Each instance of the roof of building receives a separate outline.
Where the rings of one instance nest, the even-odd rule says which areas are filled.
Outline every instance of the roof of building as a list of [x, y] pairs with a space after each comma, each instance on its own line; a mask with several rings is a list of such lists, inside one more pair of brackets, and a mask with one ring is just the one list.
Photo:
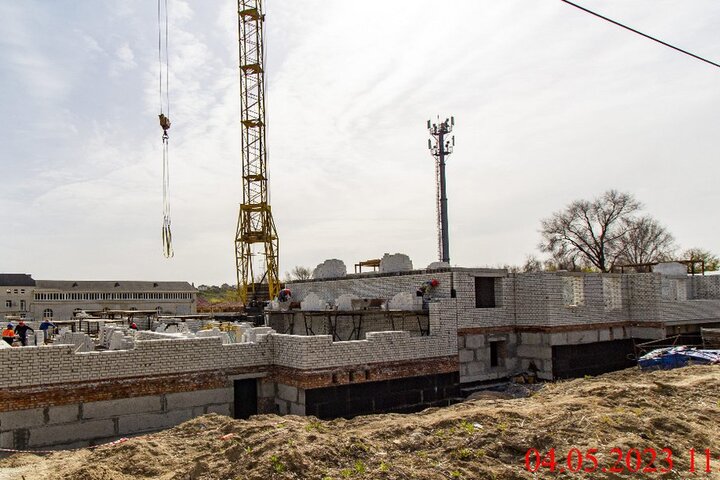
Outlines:
[[9, 273], [0, 273], [0, 286], [6, 287], [25, 286], [35, 286], [36, 284], [35, 280], [31, 276], [30, 274]]
[[95, 291], [100, 292], [144, 292], [151, 291], [174, 292], [193, 292], [198, 291], [189, 282], [171, 281], [92, 281], [52, 280], [38, 280], [34, 283], [38, 289], [47, 290], [55, 290], [71, 292], [76, 291], [91, 292]]

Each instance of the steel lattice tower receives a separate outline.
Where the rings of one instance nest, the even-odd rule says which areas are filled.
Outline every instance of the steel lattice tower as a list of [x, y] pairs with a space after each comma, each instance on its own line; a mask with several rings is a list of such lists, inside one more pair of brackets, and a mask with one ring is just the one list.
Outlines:
[[[241, 134], [243, 195], [239, 213], [235, 241], [238, 288], [243, 303], [248, 304], [248, 299], [255, 296], [257, 283], [267, 282], [270, 300], [279, 294], [278, 238], [268, 199], [267, 150], [266, 138], [264, 38], [262, 0], [238, 0], [240, 97], [241, 101]], [[264, 256], [265, 272], [259, 280], [255, 276], [254, 266], [261, 266], [262, 262], [254, 261], [254, 255]]]
[[442, 122], [432, 124], [428, 119], [427, 126], [430, 134], [433, 138], [428, 140], [428, 147], [436, 160], [437, 213], [438, 239], [438, 249], [440, 261], [449, 263], [449, 242], [447, 200], [446, 189], [445, 164], [446, 157], [452, 153], [454, 145], [454, 136], [447, 138], [452, 131], [454, 124], [454, 116]]

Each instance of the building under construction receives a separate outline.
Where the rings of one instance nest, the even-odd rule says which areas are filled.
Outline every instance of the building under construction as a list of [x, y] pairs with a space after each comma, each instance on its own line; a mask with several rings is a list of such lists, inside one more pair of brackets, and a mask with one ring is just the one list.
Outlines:
[[[659, 265], [652, 273], [596, 274], [562, 272], [517, 274], [495, 269], [461, 268], [413, 269], [406, 256], [386, 255], [377, 272], [326, 277], [334, 269], [319, 268], [315, 279], [291, 284], [292, 297], [265, 312], [267, 327], [208, 319], [166, 319], [153, 330], [130, 331], [126, 326], [101, 325], [97, 338], [66, 331], [50, 345], [0, 349], [2, 411], [0, 415], [0, 447], [27, 448], [88, 445], [123, 436], [162, 429], [211, 411], [244, 419], [256, 413], [286, 413], [331, 418], [383, 412], [407, 412], [452, 403], [485, 384], [515, 378], [546, 380], [596, 374], [633, 365], [636, 343], [682, 335], [690, 339], [706, 327], [720, 327], [720, 276], [687, 275], [684, 264]], [[24, 375], [16, 375], [16, 365], [23, 365]]]

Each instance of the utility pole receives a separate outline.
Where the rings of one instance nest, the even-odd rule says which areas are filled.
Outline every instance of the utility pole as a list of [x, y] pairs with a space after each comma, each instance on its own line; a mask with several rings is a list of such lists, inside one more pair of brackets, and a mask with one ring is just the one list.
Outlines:
[[450, 264], [449, 251], [448, 218], [447, 203], [445, 165], [446, 157], [452, 153], [455, 141], [454, 136], [448, 137], [454, 126], [454, 116], [442, 122], [432, 123], [428, 119], [427, 126], [432, 139], [428, 139], [428, 147], [432, 154], [436, 160], [436, 182], [438, 241], [438, 249], [440, 261]]

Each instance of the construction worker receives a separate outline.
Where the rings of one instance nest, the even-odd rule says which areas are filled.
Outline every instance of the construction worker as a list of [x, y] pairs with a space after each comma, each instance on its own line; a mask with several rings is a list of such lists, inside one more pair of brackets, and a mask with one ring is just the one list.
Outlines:
[[8, 324], [5, 330], [3, 330], [2, 335], [2, 339], [11, 346], [12, 346], [13, 343], [15, 338], [15, 332], [12, 323]]
[[44, 343], [48, 343], [49, 338], [51, 333], [55, 331], [56, 325], [49, 320], [50, 319], [45, 318], [39, 327], [43, 334]]
[[17, 327], [15, 329], [15, 334], [18, 336], [22, 346], [27, 346], [27, 334], [28, 330], [34, 333], [34, 329], [26, 325], [24, 321], [20, 320]]
[[129, 327], [130, 329], [138, 331], [138, 327], [136, 323], [134, 322], [132, 322]]

